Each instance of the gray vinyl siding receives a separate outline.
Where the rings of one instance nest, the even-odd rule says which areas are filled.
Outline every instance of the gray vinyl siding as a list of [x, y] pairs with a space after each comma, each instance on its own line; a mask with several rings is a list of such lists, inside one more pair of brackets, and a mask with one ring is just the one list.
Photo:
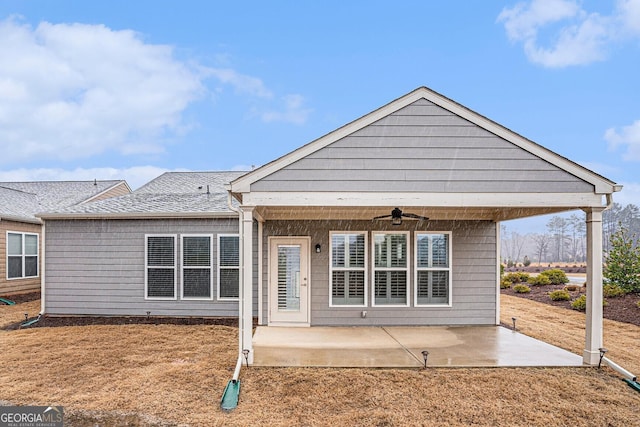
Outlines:
[[[218, 301], [216, 297], [217, 269], [217, 234], [238, 234], [238, 219], [148, 219], [143, 220], [50, 220], [46, 222], [46, 313], [52, 315], [69, 315], [144, 316], [148, 310], [152, 316], [209, 317], [238, 316], [238, 301]], [[181, 300], [180, 295], [180, 267], [181, 255], [180, 238], [181, 234], [213, 234], [213, 300]], [[175, 234], [178, 247], [178, 276], [177, 299], [168, 301], [145, 299], [145, 234]]]
[[593, 186], [505, 140], [446, 110], [422, 99], [301, 159], [251, 185], [251, 191], [358, 191], [369, 192], [380, 191], [427, 192], [593, 192]]
[[[367, 221], [269, 221], [264, 224], [263, 238], [263, 320], [266, 325], [269, 307], [268, 298], [268, 236], [310, 236], [312, 249], [317, 244], [321, 245], [321, 254], [311, 250], [311, 326], [337, 326], [341, 325], [356, 326], [383, 325], [494, 325], [496, 316], [497, 281], [496, 236], [496, 223], [489, 221], [431, 221], [420, 228], [415, 228], [418, 223], [414, 221], [405, 221], [402, 226], [391, 226], [386, 222], [374, 223]], [[371, 273], [371, 231], [410, 231], [411, 249], [409, 307], [394, 307], [372, 306]], [[368, 303], [366, 307], [329, 307], [329, 235], [329, 231], [368, 231], [367, 243], [369, 264], [367, 274]], [[415, 307], [413, 299], [414, 293], [414, 235], [416, 231], [450, 231], [452, 243], [452, 274], [451, 307]], [[360, 317], [363, 310], [367, 310], [367, 318]]]

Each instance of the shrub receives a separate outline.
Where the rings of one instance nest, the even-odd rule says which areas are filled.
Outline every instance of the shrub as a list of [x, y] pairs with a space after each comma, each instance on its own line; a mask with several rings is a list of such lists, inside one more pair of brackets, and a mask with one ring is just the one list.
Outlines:
[[511, 287], [512, 283], [510, 280], [503, 278], [500, 283], [500, 289], [507, 289]]
[[636, 304], [636, 305], [640, 310], [640, 302], [639, 300]]
[[564, 271], [560, 269], [553, 269], [544, 271], [539, 274], [545, 276], [549, 278], [550, 283], [554, 285], [558, 285], [565, 284], [569, 282], [569, 280]]
[[511, 283], [519, 283], [520, 281], [520, 276], [519, 272], [512, 272], [504, 275], [503, 280], [508, 281]]
[[526, 268], [527, 267], [531, 264], [531, 261], [526, 254], [523, 260], [523, 264]]
[[514, 267], [514, 262], [512, 260], [508, 260], [507, 263], [507, 268], [511, 268]]
[[530, 274], [526, 272], [518, 272], [520, 282], [526, 282], [529, 280], [530, 276]]
[[586, 309], [586, 297], [585, 295], [581, 295], [581, 296], [577, 298], [573, 301], [571, 303], [571, 307], [576, 310], [583, 311], [587, 310]]
[[620, 286], [611, 284], [607, 284], [603, 286], [603, 296], [608, 298], [612, 298], [624, 296], [627, 293]]
[[529, 293], [531, 290], [529, 286], [523, 284], [519, 284], [514, 286], [513, 287], [514, 292], [519, 293]]
[[564, 290], [556, 290], [549, 293], [549, 295], [550, 299], [554, 301], [566, 301], [570, 300], [571, 297], [568, 291]]
[[[581, 295], [581, 296], [577, 298], [571, 303], [571, 307], [576, 310], [583, 311], [587, 310], [586, 309], [586, 297], [585, 295]], [[607, 306], [608, 305], [607, 301], [603, 299], [603, 306]]]
[[538, 276], [533, 276], [528, 279], [528, 283], [531, 285], [536, 286], [540, 286], [552, 284], [549, 278], [541, 273], [542, 274], [536, 275]]

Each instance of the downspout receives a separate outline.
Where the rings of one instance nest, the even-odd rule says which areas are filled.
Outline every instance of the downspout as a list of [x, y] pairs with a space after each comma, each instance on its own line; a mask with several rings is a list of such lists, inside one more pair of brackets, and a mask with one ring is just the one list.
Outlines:
[[[243, 269], [239, 268], [239, 304], [238, 323], [239, 335], [238, 339], [239, 343], [239, 348], [237, 361], [232, 378], [224, 389], [220, 403], [221, 408], [227, 412], [237, 407], [240, 390], [240, 383], [239, 378], [243, 357], [243, 336], [244, 326], [243, 317], [244, 295], [242, 283]], [[243, 231], [242, 222], [242, 215], [241, 210], [233, 206], [231, 191], [227, 187], [228, 195], [227, 201], [229, 209], [238, 214], [239, 222], [239, 261], [241, 266], [243, 261], [242, 238]]]
[[[624, 381], [630, 386], [636, 390], [640, 392], [640, 383], [637, 382], [637, 377], [629, 371], [619, 365], [608, 358], [604, 356], [604, 353], [602, 353], [601, 362], [603, 362], [607, 365], [612, 369], [620, 374], [624, 377]], [[606, 193], [606, 204], [605, 211], [611, 208], [613, 204], [613, 193]], [[620, 191], [619, 189], [614, 191]], [[601, 349], [605, 351], [607, 350]]]
[[45, 293], [46, 271], [45, 265], [46, 257], [46, 222], [42, 221], [41, 231], [42, 243], [40, 250], [40, 256], [39, 260], [40, 264], [41, 292], [41, 310], [39, 314], [38, 319], [45, 313]]

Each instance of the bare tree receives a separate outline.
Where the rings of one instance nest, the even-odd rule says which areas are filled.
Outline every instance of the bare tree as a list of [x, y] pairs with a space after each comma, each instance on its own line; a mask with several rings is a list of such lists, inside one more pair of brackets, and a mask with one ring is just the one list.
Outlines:
[[538, 257], [538, 262], [541, 263], [543, 262], [543, 259], [545, 259], [548, 251], [551, 238], [548, 234], [534, 234], [533, 237], [535, 244]]

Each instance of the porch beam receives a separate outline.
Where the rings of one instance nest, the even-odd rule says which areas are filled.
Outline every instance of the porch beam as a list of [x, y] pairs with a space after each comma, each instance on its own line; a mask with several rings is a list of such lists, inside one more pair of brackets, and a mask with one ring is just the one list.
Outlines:
[[385, 206], [393, 207], [412, 206], [427, 206], [431, 208], [471, 208], [475, 207], [486, 208], [507, 207], [509, 209], [546, 208], [552, 206], [557, 208], [576, 209], [584, 207], [599, 207], [603, 205], [603, 195], [593, 193], [435, 193], [395, 192], [391, 193], [369, 192], [253, 192], [242, 194], [243, 204], [268, 207], [268, 206], [295, 207], [303, 206], [338, 207]]
[[585, 349], [583, 355], [583, 360], [585, 364], [592, 365], [597, 365], [600, 357], [599, 349], [603, 347], [603, 289], [602, 285], [603, 275], [602, 271], [603, 265], [602, 213], [605, 207], [584, 209], [586, 213], [587, 241], [587, 273], [586, 296], [587, 300], [586, 309], [586, 316]]

